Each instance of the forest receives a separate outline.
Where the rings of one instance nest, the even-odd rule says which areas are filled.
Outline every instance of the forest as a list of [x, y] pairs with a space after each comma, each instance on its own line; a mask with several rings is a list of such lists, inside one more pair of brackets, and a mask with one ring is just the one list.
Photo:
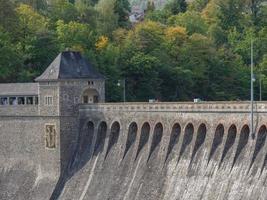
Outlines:
[[262, 87], [262, 100], [267, 99], [267, 4], [266, 0], [196, 0], [188, 2], [184, 0], [171, 0], [161, 9], [156, 9], [152, 1], [149, 1], [145, 13], [144, 19], [134, 24], [129, 21], [131, 6], [128, 0], [0, 0], [0, 82], [22, 82], [33, 81], [35, 77], [43, 72], [59, 52], [67, 50], [80, 51], [106, 78], [106, 99], [111, 102], [122, 101], [123, 95], [123, 86], [119, 82], [125, 79], [126, 101], [148, 101], [148, 99], [157, 99], [161, 101], [190, 101], [194, 98], [199, 98], [206, 101], [211, 100], [248, 100], [250, 96], [250, 80], [251, 40], [254, 45], [255, 99], [259, 101], [260, 83]]

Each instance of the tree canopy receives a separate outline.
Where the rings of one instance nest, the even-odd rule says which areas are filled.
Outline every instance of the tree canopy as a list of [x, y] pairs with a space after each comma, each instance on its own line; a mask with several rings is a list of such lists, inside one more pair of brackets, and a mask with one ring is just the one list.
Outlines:
[[134, 24], [130, 24], [129, 17], [131, 10], [131, 6], [127, 0], [0, 0], [0, 82], [31, 81], [43, 71], [59, 52], [68, 49], [82, 52], [106, 78], [106, 100], [111, 101], [120, 101], [123, 97], [123, 87], [117, 83], [125, 78], [126, 82], [126, 101], [147, 101], [153, 97], [162, 101], [172, 101], [191, 100], [196, 97], [205, 100], [245, 100], [249, 98], [250, 76], [250, 48], [251, 40], [254, 40], [254, 56], [256, 77], [255, 88], [257, 100], [259, 92], [259, 81], [262, 80], [263, 94], [263, 99], [267, 99], [267, 6], [264, 0], [196, 0], [189, 3], [184, 0], [170, 0], [163, 9], [157, 9], [151, 0], [148, 5], [144, 20]]

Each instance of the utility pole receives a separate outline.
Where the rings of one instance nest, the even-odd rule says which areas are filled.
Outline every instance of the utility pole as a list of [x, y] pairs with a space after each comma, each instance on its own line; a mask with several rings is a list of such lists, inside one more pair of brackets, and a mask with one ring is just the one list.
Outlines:
[[253, 41], [251, 38], [251, 89], [250, 87], [251, 91], [251, 114], [250, 112], [251, 116], [251, 135], [253, 140], [255, 138], [254, 129], [254, 121], [253, 123], [254, 119], [253, 119], [254, 117], [254, 107], [253, 109], [254, 103], [254, 89], [253, 91], [254, 87], [253, 89], [254, 85], [254, 77], [253, 68], [254, 64], [253, 57]]
[[125, 78], [122, 80], [123, 84], [123, 101], [126, 102], [126, 79]]
[[117, 85], [120, 87], [122, 83], [123, 91], [123, 102], [126, 102], [126, 79], [125, 78], [123, 79], [118, 81]]
[[261, 75], [262, 76], [260, 71], [259, 82], [259, 88], [260, 92], [259, 96], [259, 100], [262, 101], [262, 82], [261, 77], [262, 79]]

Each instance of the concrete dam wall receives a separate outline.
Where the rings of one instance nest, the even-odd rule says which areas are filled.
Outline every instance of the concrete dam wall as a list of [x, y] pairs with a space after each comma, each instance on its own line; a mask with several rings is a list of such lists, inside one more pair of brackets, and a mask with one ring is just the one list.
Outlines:
[[[251, 134], [250, 125], [250, 107], [248, 102], [211, 102], [207, 103], [147, 103], [95, 104], [79, 106], [79, 128], [75, 142], [75, 147], [72, 152], [67, 167], [61, 170], [57, 177], [52, 173], [48, 179], [40, 179], [36, 182], [38, 171], [33, 159], [28, 159], [31, 167], [27, 165], [10, 164], [11, 171], [1, 165], [0, 174], [0, 189], [0, 199], [36, 199], [88, 200], [172, 200], [184, 199], [188, 200], [203, 199], [229, 199], [233, 200], [242, 199], [267, 199], [267, 185], [266, 181], [267, 175], [267, 143], [266, 139], [267, 133], [267, 103], [259, 103], [255, 104], [254, 129], [255, 134]], [[18, 178], [13, 180], [17, 176], [25, 178], [33, 177], [30, 185], [25, 186]], [[12, 193], [11, 186], [17, 188], [16, 196]], [[9, 163], [19, 158], [10, 159], [3, 156]], [[25, 190], [31, 191], [30, 195], [26, 196]], [[39, 198], [36, 198], [36, 190]], [[38, 190], [38, 186], [43, 186]]]

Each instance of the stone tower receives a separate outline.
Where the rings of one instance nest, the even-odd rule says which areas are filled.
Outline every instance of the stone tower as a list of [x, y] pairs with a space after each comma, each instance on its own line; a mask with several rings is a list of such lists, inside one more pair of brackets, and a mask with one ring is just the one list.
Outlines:
[[79, 52], [66, 51], [59, 54], [44, 72], [41, 76], [38, 77], [34, 80], [39, 83], [39, 115], [46, 117], [55, 117], [58, 121], [59, 127], [57, 129], [60, 133], [57, 134], [57, 144], [60, 149], [60, 155], [61, 171], [65, 167], [74, 148], [79, 131], [78, 115], [79, 113], [79, 104], [85, 104], [103, 102], [105, 101], [105, 81], [104, 76], [97, 72], [93, 67], [90, 62], [83, 57]]

